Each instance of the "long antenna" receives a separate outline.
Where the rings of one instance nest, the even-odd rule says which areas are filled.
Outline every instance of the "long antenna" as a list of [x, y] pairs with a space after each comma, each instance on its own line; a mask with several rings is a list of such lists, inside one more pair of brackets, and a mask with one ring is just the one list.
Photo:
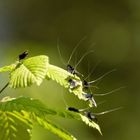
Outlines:
[[85, 57], [86, 56], [89, 54], [95, 52], [92, 50], [90, 51], [85, 53], [80, 59], [77, 63], [75, 67], [74, 66], [75, 70], [80, 63]]
[[88, 73], [87, 77], [84, 78], [85, 80], [89, 78], [96, 69], [97, 67], [100, 63], [100, 61], [98, 61], [95, 65], [91, 71], [90, 73], [89, 71], [89, 75]]
[[103, 104], [107, 101], [105, 100], [103, 101], [101, 101], [97, 103], [98, 106]]
[[68, 106], [69, 107], [66, 100], [64, 96], [64, 89], [62, 89], [62, 93], [61, 94], [63, 102], [67, 110]]
[[62, 57], [59, 44], [59, 37], [57, 40], [57, 48], [59, 55], [60, 60], [65, 67], [66, 65], [66, 64]]
[[103, 112], [97, 113], [92, 113], [95, 115], [100, 116], [98, 115], [103, 115], [109, 113], [122, 109], [123, 109], [123, 107], [119, 107], [117, 108], [111, 109]]
[[109, 74], [117, 70], [115, 69], [112, 70], [108, 72], [96, 79], [87, 83], [91, 84], [94, 83], [100, 80]]
[[111, 94], [120, 90], [126, 87], [124, 86], [122, 87], [120, 87], [109, 92], [101, 94], [94, 94], [94, 96], [105, 96]]
[[0, 94], [6, 89], [9, 84], [9, 82], [0, 90]]
[[81, 43], [82, 42], [88, 37], [84, 36], [77, 44], [72, 51], [72, 52], [68, 60], [67, 64], [69, 64], [76, 50], [79, 46]]

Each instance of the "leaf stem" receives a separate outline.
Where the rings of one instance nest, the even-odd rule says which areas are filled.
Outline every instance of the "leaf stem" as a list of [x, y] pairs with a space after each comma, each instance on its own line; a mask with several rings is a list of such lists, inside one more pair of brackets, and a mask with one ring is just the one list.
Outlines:
[[6, 89], [9, 84], [9, 82], [0, 90], [0, 94]]

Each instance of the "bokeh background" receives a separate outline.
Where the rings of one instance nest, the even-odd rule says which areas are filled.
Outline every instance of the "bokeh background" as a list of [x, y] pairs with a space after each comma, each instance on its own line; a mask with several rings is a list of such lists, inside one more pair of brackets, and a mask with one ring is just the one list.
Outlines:
[[[94, 50], [94, 53], [89, 54], [80, 64], [77, 69], [86, 76], [94, 69], [94, 71], [88, 79], [93, 80], [114, 68], [118, 70], [103, 78], [98, 84], [98, 90], [92, 89], [93, 93], [105, 93], [120, 87], [125, 86], [126, 88], [107, 96], [99, 97], [95, 97], [97, 102], [106, 101], [105, 103], [100, 105], [97, 109], [93, 109], [93, 112], [99, 112], [121, 106], [125, 107], [121, 110], [97, 117], [103, 133], [103, 137], [95, 130], [78, 121], [55, 117], [49, 118], [69, 131], [80, 140], [140, 140], [140, 92], [139, 87], [140, 79], [140, 9], [140, 1], [136, 0], [99, 0], [79, 0], [75, 1], [61, 0], [26, 0], [22, 1], [16, 0], [0, 0], [0, 66], [11, 64], [17, 59], [18, 54], [26, 50], [29, 50], [29, 56], [44, 54], [49, 56], [50, 62], [52, 64], [65, 68], [59, 56], [57, 48], [58, 44], [62, 54], [62, 58], [66, 63], [75, 45], [84, 38], [85, 38], [80, 44], [72, 59], [71, 63], [74, 65], [83, 55], [87, 51]], [[22, 96], [23, 95], [39, 99], [48, 106], [57, 109], [65, 109], [66, 107], [65, 100], [69, 106], [74, 106], [78, 108], [82, 108], [86, 107], [85, 102], [79, 101], [76, 97], [69, 93], [53, 81], [45, 81], [40, 87], [34, 86], [24, 89], [6, 89], [1, 97], [8, 95], [12, 97]], [[58, 140], [59, 138], [35, 124], [33, 131], [33, 136], [32, 140]], [[0, 88], [2, 88], [8, 79], [8, 75], [4, 73], [0, 75]]]

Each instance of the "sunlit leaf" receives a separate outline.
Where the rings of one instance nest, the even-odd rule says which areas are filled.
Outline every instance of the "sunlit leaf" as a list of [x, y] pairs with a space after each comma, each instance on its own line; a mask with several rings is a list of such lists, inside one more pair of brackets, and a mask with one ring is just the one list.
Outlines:
[[[85, 100], [84, 96], [82, 95], [83, 91], [83, 88], [81, 79], [75, 75], [72, 74], [63, 69], [53, 65], [49, 65], [47, 73], [47, 77], [48, 77], [53, 80], [60, 84], [62, 86], [69, 89], [69, 91], [73, 93], [81, 99]], [[70, 83], [68, 81], [69, 79], [73, 79], [76, 80], [77, 84], [78, 82], [78, 86], [76, 88], [72, 89], [70, 89]]]
[[78, 80], [81, 80], [77, 77], [75, 77], [71, 74], [65, 70], [56, 66], [50, 64], [48, 68], [47, 75], [47, 76], [53, 80], [54, 80], [62, 86], [64, 86], [66, 88], [70, 87], [69, 86], [68, 80], [70, 77], [75, 78]]
[[92, 120], [92, 121], [86, 116], [80, 113], [68, 111], [66, 109], [65, 111], [61, 112], [63, 111], [59, 112], [61, 111], [56, 112], [59, 114], [57, 115], [65, 118], [69, 118], [76, 119], [82, 121], [87, 125], [98, 130], [102, 136], [102, 133], [100, 127], [96, 122]]
[[[28, 123], [25, 118], [32, 120], [35, 122], [36, 121], [42, 126], [60, 137], [65, 140], [77, 140], [72, 135], [65, 130], [60, 128], [55, 124], [47, 120], [46, 117], [48, 115], [56, 115], [58, 114], [57, 111], [53, 110], [54, 109], [49, 109], [43, 104], [38, 100], [30, 99], [31, 98], [20, 97], [16, 99], [14, 98], [6, 97], [8, 98], [4, 98], [0, 103], [0, 108], [1, 112], [9, 112], [10, 115], [13, 115], [14, 119], [13, 118], [13, 123], [15, 122], [15, 118], [21, 121], [25, 126], [29, 124]], [[14, 126], [15, 130], [17, 130], [16, 127], [15, 128]], [[29, 115], [27, 114], [28, 112], [29, 114]], [[23, 116], [25, 117], [24, 119]], [[6, 122], [7, 124], [7, 119]], [[18, 112], [20, 113], [17, 113]], [[23, 115], [20, 115], [21, 114]], [[35, 117], [32, 117], [33, 116]], [[7, 127], [6, 128], [7, 130]]]
[[92, 121], [88, 118], [85, 116], [81, 114], [80, 113], [81, 120], [87, 124], [89, 126], [98, 130], [102, 136], [102, 133], [100, 128], [99, 125], [92, 120]]
[[[10, 76], [9, 87], [14, 88], [25, 87], [30, 86], [35, 83], [38, 85], [40, 85], [45, 77], [47, 81], [48, 80], [51, 79], [53, 80], [60, 84], [62, 86], [68, 89], [70, 93], [71, 92], [74, 93], [79, 99], [86, 100], [85, 97], [84, 95], [83, 97], [83, 87], [81, 79], [77, 76], [72, 74], [65, 70], [56, 66], [49, 64], [48, 59], [48, 57], [44, 55], [39, 55], [41, 56], [37, 56], [26, 59], [21, 61], [17, 61], [15, 64], [1, 68], [1, 72], [8, 71], [10, 71]], [[70, 79], [75, 80], [75, 81], [78, 86], [77, 86], [73, 88], [70, 87], [70, 83], [69, 81]]]
[[90, 119], [83, 115], [79, 113], [68, 111], [66, 110], [62, 111], [51, 109], [47, 107], [38, 100], [26, 97], [20, 97], [16, 99], [12, 98], [14, 99], [8, 98], [4, 98], [0, 104], [0, 110], [7, 111], [12, 111], [14, 110], [20, 112], [24, 110], [25, 112], [29, 112], [32, 113], [41, 118], [44, 119], [46, 115], [52, 115], [59, 116], [64, 118], [68, 118], [75, 119], [83, 121], [83, 122], [91, 127], [97, 129], [101, 134], [101, 131], [99, 125], [95, 122], [90, 120]]
[[2, 67], [0, 68], [0, 72], [6, 72], [14, 70], [16, 66], [16, 62], [15, 64], [10, 64], [12, 65]]
[[41, 56], [37, 56], [29, 58], [18, 64], [15, 70], [10, 73], [10, 81], [9, 83], [10, 87], [14, 88], [23, 87], [29, 86], [35, 83], [38, 85], [40, 85], [41, 84], [43, 80], [46, 76], [48, 65], [48, 57], [43, 55], [39, 55]]

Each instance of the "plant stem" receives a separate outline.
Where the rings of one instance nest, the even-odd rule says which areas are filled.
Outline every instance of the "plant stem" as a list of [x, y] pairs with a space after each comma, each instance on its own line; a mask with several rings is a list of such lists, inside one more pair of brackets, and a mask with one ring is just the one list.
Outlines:
[[0, 91], [0, 94], [4, 91], [5, 87], [6, 89], [9, 84], [9, 81]]

